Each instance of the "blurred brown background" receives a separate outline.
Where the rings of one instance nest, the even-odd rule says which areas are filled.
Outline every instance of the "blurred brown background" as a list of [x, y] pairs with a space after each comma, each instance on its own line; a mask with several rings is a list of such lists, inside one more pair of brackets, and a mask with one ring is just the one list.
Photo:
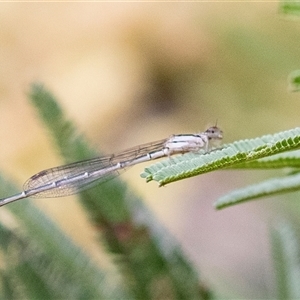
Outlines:
[[[60, 104], [78, 127], [99, 150], [106, 153], [113, 153], [139, 144], [166, 137], [173, 133], [184, 133], [201, 131], [218, 120], [218, 125], [223, 129], [226, 143], [239, 139], [249, 138], [292, 128], [298, 126], [299, 94], [288, 93], [287, 78], [289, 73], [300, 66], [300, 24], [278, 15], [278, 3], [218, 3], [0, 3], [0, 169], [21, 186], [23, 182], [34, 173], [62, 163], [45, 129], [27, 100], [26, 95], [32, 82], [43, 82], [60, 100]], [[138, 176], [146, 165], [138, 165], [126, 172], [123, 177], [134, 191], [143, 198], [159, 219], [182, 244], [184, 250], [211, 286], [224, 290], [240, 289], [242, 294], [257, 297], [268, 293], [270, 289], [270, 250], [267, 242], [270, 220], [276, 220], [281, 203], [280, 198], [258, 201], [217, 212], [211, 205], [218, 197], [233, 189], [255, 182], [267, 176], [266, 172], [217, 172], [171, 184], [159, 189], [154, 181], [148, 184]], [[65, 231], [93, 257], [101, 261], [94, 239], [95, 235], [75, 197], [33, 201], [48, 212], [52, 218], [58, 221]]]

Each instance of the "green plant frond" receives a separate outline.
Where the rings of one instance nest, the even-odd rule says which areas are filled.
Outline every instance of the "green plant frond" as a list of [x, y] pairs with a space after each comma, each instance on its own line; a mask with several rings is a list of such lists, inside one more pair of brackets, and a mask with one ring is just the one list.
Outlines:
[[259, 138], [238, 141], [224, 145], [222, 149], [217, 149], [205, 154], [201, 153], [190, 153], [180, 156], [173, 157], [167, 160], [162, 161], [145, 169], [141, 176], [148, 182], [152, 180], [158, 181], [160, 186], [179, 180], [202, 174], [215, 170], [236, 166], [239, 164], [287, 151], [294, 150], [300, 147], [300, 128], [297, 128], [282, 132], [277, 133], [273, 135], [266, 135]]
[[[118, 295], [116, 292], [119, 288], [116, 281], [116, 277], [114, 277], [114, 283], [109, 286], [107, 281], [104, 280], [104, 276], [99, 277], [94, 271], [97, 267], [92, 265], [86, 258], [83, 263], [81, 260], [83, 256], [77, 251], [78, 256], [74, 256], [71, 252], [69, 260], [73, 259], [73, 263], [64, 265], [61, 257], [58, 252], [56, 256], [42, 246], [45, 246], [32, 236], [25, 235], [18, 231], [1, 226], [0, 231], [1, 237], [3, 233], [6, 238], [6, 242], [3, 246], [2, 239], [0, 243], [5, 264], [5, 269], [3, 271], [6, 287], [16, 285], [19, 287], [9, 294], [13, 294], [15, 299], [61, 299], [65, 298], [72, 299], [121, 299], [124, 293]], [[73, 251], [69, 244], [68, 250]], [[17, 297], [18, 292], [22, 292]]]
[[[290, 73], [288, 81], [289, 85], [289, 90], [293, 92], [297, 92], [300, 91], [300, 70], [296, 70], [291, 73]], [[299, 9], [300, 9], [300, 5], [299, 4]], [[300, 14], [300, 10], [299, 11], [299, 16]]]
[[272, 229], [271, 234], [272, 249], [273, 259], [275, 270], [276, 281], [277, 295], [276, 299], [300, 299], [300, 284], [299, 286], [300, 278], [300, 248], [299, 237], [296, 230], [288, 223], [284, 222], [280, 222], [276, 227]]
[[[120, 258], [117, 266], [123, 277], [124, 281], [130, 288], [130, 292], [138, 299], [156, 298], [151, 293], [160, 289], [162, 298], [172, 298], [203, 299], [202, 295], [208, 293], [202, 287], [197, 273], [191, 263], [185, 257], [176, 240], [166, 231], [162, 236], [161, 231], [155, 229], [158, 223], [141, 200], [128, 190], [126, 186], [120, 179], [116, 178], [82, 192], [79, 196], [80, 202], [86, 210], [95, 228], [101, 230], [101, 244], [106, 246], [107, 251]], [[39, 114], [46, 125], [64, 158], [69, 162], [81, 160], [94, 157], [96, 153], [82, 136], [77, 134], [76, 126], [71, 123], [56, 102], [55, 98], [46, 89], [39, 85], [34, 85], [30, 97]], [[178, 270], [184, 270], [185, 278], [183, 276]], [[174, 241], [165, 245], [164, 240]], [[157, 273], [163, 280], [158, 280]], [[123, 299], [127, 299], [126, 294]]]
[[29, 98], [37, 110], [39, 115], [46, 127], [50, 132], [52, 137], [58, 146], [61, 154], [68, 164], [77, 160], [84, 160], [96, 156], [97, 152], [93, 148], [89, 146], [83, 135], [79, 134], [75, 125], [66, 117], [64, 112], [58, 104], [55, 98], [42, 84], [34, 83], [31, 87]]
[[[25, 200], [5, 206], [15, 217], [17, 226], [12, 229], [6, 225], [0, 222], [0, 250], [5, 262], [5, 271], [4, 278], [13, 282], [17, 278], [31, 293], [50, 291], [50, 294], [58, 296], [55, 298], [63, 298], [67, 295], [71, 296], [75, 288], [77, 295], [100, 299], [114, 298], [119, 299], [125, 295], [125, 289], [122, 288], [120, 277], [116, 276], [115, 272], [110, 273], [100, 268], [77, 246], [39, 209], [28, 200]], [[16, 187], [0, 175], [0, 180], [1, 194], [8, 194], [16, 192]], [[34, 290], [34, 284], [38, 285], [38, 281], [43, 289]], [[14, 268], [17, 262], [21, 265], [20, 269]], [[40, 295], [39, 299], [51, 299], [48, 297], [42, 297]], [[58, 295], [59, 291], [65, 292], [64, 294]], [[13, 270], [9, 277], [7, 272], [11, 272]], [[73, 299], [78, 299], [75, 297], [69, 297]], [[68, 286], [69, 290], [65, 290]]]
[[286, 152], [259, 159], [238, 164], [239, 165], [234, 165], [228, 169], [266, 169], [287, 168], [300, 168], [300, 153], [299, 149], [294, 151]]
[[300, 5], [299, 1], [295, 0], [282, 0], [278, 3], [280, 3], [279, 8], [279, 12], [282, 14], [290, 16], [295, 16], [299, 17], [300, 15]]
[[[79, 161], [99, 156], [93, 147], [91, 147], [83, 135], [79, 134], [75, 124], [69, 120], [51, 92], [50, 92], [40, 84], [33, 84], [30, 94], [30, 99], [37, 110], [37, 112], [51, 135], [64, 159], [67, 163]], [[90, 216], [96, 223], [104, 221], [105, 223], [110, 222], [127, 222], [130, 214], [127, 209], [125, 201], [126, 197], [126, 188], [124, 183], [120, 180], [115, 179], [107, 182], [105, 184], [97, 185], [93, 188], [84, 192], [80, 193], [80, 198], [81, 203], [86, 209]], [[104, 224], [97, 224], [101, 226]]]
[[215, 202], [215, 208], [220, 209], [230, 206], [244, 202], [248, 200], [253, 200], [261, 197], [275, 195], [287, 192], [292, 192], [300, 190], [300, 174], [294, 174], [296, 175], [291, 175], [284, 177], [274, 178], [252, 185], [239, 189], [233, 191], [226, 195], [221, 197]]

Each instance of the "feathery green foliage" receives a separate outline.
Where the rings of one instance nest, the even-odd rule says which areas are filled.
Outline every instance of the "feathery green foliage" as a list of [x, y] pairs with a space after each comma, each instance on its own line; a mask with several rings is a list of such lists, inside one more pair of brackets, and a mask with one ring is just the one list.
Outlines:
[[[159, 185], [164, 185], [178, 180], [187, 178], [216, 170], [232, 167], [238, 168], [241, 163], [251, 162], [254, 160], [279, 153], [296, 149], [300, 147], [300, 128], [297, 128], [272, 135], [267, 135], [254, 139], [237, 141], [231, 144], [227, 144], [222, 147], [222, 149], [217, 149], [208, 153], [190, 153], [160, 162], [145, 169], [144, 173], [140, 174], [148, 181], [155, 180], [159, 182]], [[247, 168], [246, 163], [242, 167]]]
[[[83, 192], [79, 197], [81, 203], [95, 228], [98, 228], [101, 239], [99, 246], [105, 244], [108, 254], [112, 254], [116, 258], [115, 265], [118, 273], [101, 270], [80, 252], [59, 229], [27, 200], [23, 200], [6, 206], [22, 226], [21, 235], [14, 235], [14, 231], [0, 222], [3, 237], [4, 249], [8, 248], [7, 241], [12, 240], [6, 255], [7, 267], [2, 270], [0, 291], [6, 298], [17, 297], [20, 293], [28, 298], [48, 299], [55, 298], [82, 299], [131, 299], [177, 298], [184, 299], [210, 299], [210, 294], [200, 281], [197, 273], [189, 261], [184, 255], [176, 241], [155, 219], [140, 199], [133, 195], [120, 180], [111, 180], [104, 184]], [[88, 144], [82, 135], [78, 134], [75, 126], [67, 119], [51, 93], [38, 84], [34, 84], [30, 93], [30, 98], [42, 120], [47, 126], [62, 155], [67, 162], [81, 160], [95, 156], [96, 152]], [[9, 183], [0, 178], [3, 196], [15, 193], [15, 188]], [[14, 292], [14, 285], [16, 281], [20, 287], [20, 292]], [[17, 250], [26, 248], [26, 259], [23, 258], [24, 252]], [[11, 252], [15, 255], [15, 259], [10, 259]], [[39, 283], [36, 287], [34, 282]]]
[[244, 202], [248, 200], [251, 200], [267, 196], [271, 196], [281, 194], [288, 192], [292, 192], [300, 190], [300, 174], [296, 174], [278, 178], [272, 178], [268, 180], [239, 189], [233, 191], [228, 194], [221, 197], [216, 201], [215, 206], [217, 209], [221, 209], [230, 206]]
[[277, 299], [300, 299], [300, 249], [299, 230], [295, 230], [292, 225], [286, 222], [280, 222], [277, 226], [272, 229], [271, 234], [271, 238], [273, 258], [275, 270], [276, 281]]
[[295, 175], [289, 175], [285, 177], [273, 179], [235, 191], [219, 199], [214, 206], [219, 209], [248, 200], [280, 193], [296, 191], [300, 189], [300, 180], [297, 174], [297, 169], [300, 165], [300, 154], [299, 150], [291, 151], [300, 148], [300, 127], [271, 135], [266, 135], [259, 138], [238, 141], [224, 145], [222, 149], [217, 149], [208, 153], [203, 153], [197, 154], [191, 153], [160, 162], [145, 169], [145, 171], [141, 176], [146, 178], [147, 181], [154, 180], [158, 181], [160, 186], [179, 180], [205, 173], [216, 170], [229, 169], [250, 169], [254, 168], [258, 169], [279, 168], [284, 168], [289, 167], [294, 169]]
[[296, 70], [292, 72], [289, 76], [288, 83], [289, 81], [289, 89], [294, 92], [300, 91], [300, 70]]
[[279, 8], [279, 12], [284, 15], [293, 16], [300, 16], [300, 5], [299, 1], [295, 0], [282, 0], [278, 3], [280, 3]]
[[[3, 299], [56, 299], [61, 298], [84, 299], [105, 299], [109, 298], [120, 299], [127, 293], [115, 271], [102, 270], [75, 245], [71, 241], [46, 215], [29, 201], [25, 200], [6, 206], [15, 222], [0, 221], [0, 251], [4, 264], [0, 274], [0, 294]], [[16, 192], [16, 188], [10, 183], [0, 176], [1, 188], [1, 193], [7, 194]]]

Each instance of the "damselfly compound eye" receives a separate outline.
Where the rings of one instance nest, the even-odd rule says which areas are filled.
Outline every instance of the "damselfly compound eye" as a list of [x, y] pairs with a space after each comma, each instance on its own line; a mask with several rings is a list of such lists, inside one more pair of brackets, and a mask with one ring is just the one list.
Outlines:
[[221, 140], [223, 137], [223, 131], [219, 128], [217, 126], [213, 126], [213, 127], [208, 128], [205, 132], [209, 139], [210, 140]]

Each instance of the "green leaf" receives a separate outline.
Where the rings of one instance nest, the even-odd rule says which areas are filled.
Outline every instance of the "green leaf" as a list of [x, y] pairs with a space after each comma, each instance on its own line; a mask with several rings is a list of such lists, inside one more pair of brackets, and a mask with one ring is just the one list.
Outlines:
[[179, 180], [206, 173], [211, 171], [223, 169], [231, 167], [235, 167], [242, 163], [249, 162], [261, 158], [287, 151], [294, 150], [300, 147], [300, 128], [296, 128], [294, 129], [277, 133], [273, 135], [266, 135], [259, 138], [237, 141], [230, 144], [224, 145], [222, 149], [218, 149], [205, 154], [203, 152], [198, 154], [190, 153], [162, 161], [145, 169], [145, 171], [140, 175], [145, 178], [147, 182], [153, 180], [158, 181], [160, 186]]
[[[13, 215], [18, 226], [12, 229], [8, 226], [0, 222], [0, 250], [5, 262], [5, 267], [2, 271], [2, 288], [0, 291], [6, 295], [5, 300], [19, 291], [11, 288], [17, 281], [22, 288], [19, 297], [13, 298], [24, 298], [25, 293], [28, 299], [55, 299], [68, 297], [74, 299], [79, 299], [84, 297], [87, 299], [121, 299], [126, 295], [126, 291], [122, 286], [120, 278], [113, 272], [102, 270], [75, 245], [69, 239], [48, 217], [28, 200], [25, 200], [15, 203], [5, 206]], [[5, 180], [0, 175], [0, 181], [1, 193], [5, 194], [14, 193], [16, 189], [11, 183]]]
[[281, 0], [280, 3], [279, 8], [279, 12], [282, 14], [293, 16], [300, 16], [300, 2], [297, 0], [291, 0], [285, 1], [287, 0]]
[[300, 90], [300, 70], [296, 70], [291, 73], [290, 73], [288, 81], [289, 85], [289, 90], [293, 92], [296, 92]]
[[250, 186], [235, 190], [226, 195], [221, 197], [215, 202], [215, 208], [220, 209], [230, 206], [244, 202], [248, 200], [252, 200], [267, 196], [275, 195], [284, 193], [288, 192], [292, 192], [300, 190], [300, 174], [296, 174], [294, 175], [290, 175], [285, 177], [275, 178], [270, 179]]
[[[153, 216], [140, 199], [127, 189], [123, 182], [119, 180], [112, 180], [80, 193], [80, 201], [91, 219], [95, 228], [101, 230], [102, 241], [104, 240], [108, 250], [118, 256], [118, 267], [123, 273], [124, 280], [136, 298], [141, 299], [166, 298], [197, 299], [207, 298], [207, 289], [202, 288], [197, 273], [189, 262], [184, 256], [178, 244]], [[65, 117], [63, 112], [57, 104], [53, 95], [40, 85], [34, 85], [30, 94], [32, 102], [46, 125], [64, 158], [69, 162], [95, 157], [96, 151], [91, 149], [83, 137], [77, 133], [75, 126]]]
[[[67, 118], [62, 110], [58, 105], [53, 95], [40, 84], [33, 84], [30, 95], [30, 99], [36, 108], [42, 120], [47, 127], [62, 156], [67, 163], [83, 160], [95, 157], [99, 155], [96, 150], [90, 147], [83, 135], [79, 134], [74, 124]], [[80, 199], [82, 204], [86, 209], [90, 215], [91, 219], [96, 223], [119, 222], [127, 222], [130, 216], [125, 200], [128, 195], [124, 183], [119, 180], [114, 180], [95, 187], [80, 194]], [[97, 224], [101, 226], [104, 224]]]
[[272, 240], [272, 246], [273, 258], [275, 269], [276, 281], [277, 295], [277, 299], [283, 299], [281, 300], [292, 299], [300, 299], [300, 249], [299, 237], [296, 231], [289, 224], [281, 222], [278, 226], [272, 230], [271, 234]]
[[268, 169], [289, 168], [300, 168], [300, 153], [299, 149], [294, 151], [286, 152], [259, 159], [245, 162], [237, 165], [233, 165], [230, 169]]
[[79, 133], [74, 124], [68, 120], [52, 94], [44, 88], [42, 84], [34, 83], [31, 88], [29, 95], [29, 99], [36, 108], [39, 115], [42, 120], [51, 134], [51, 136], [59, 147], [58, 148], [61, 154], [67, 163], [71, 163], [75, 160], [79, 160], [91, 158], [97, 154], [97, 152], [89, 146], [83, 135]]

